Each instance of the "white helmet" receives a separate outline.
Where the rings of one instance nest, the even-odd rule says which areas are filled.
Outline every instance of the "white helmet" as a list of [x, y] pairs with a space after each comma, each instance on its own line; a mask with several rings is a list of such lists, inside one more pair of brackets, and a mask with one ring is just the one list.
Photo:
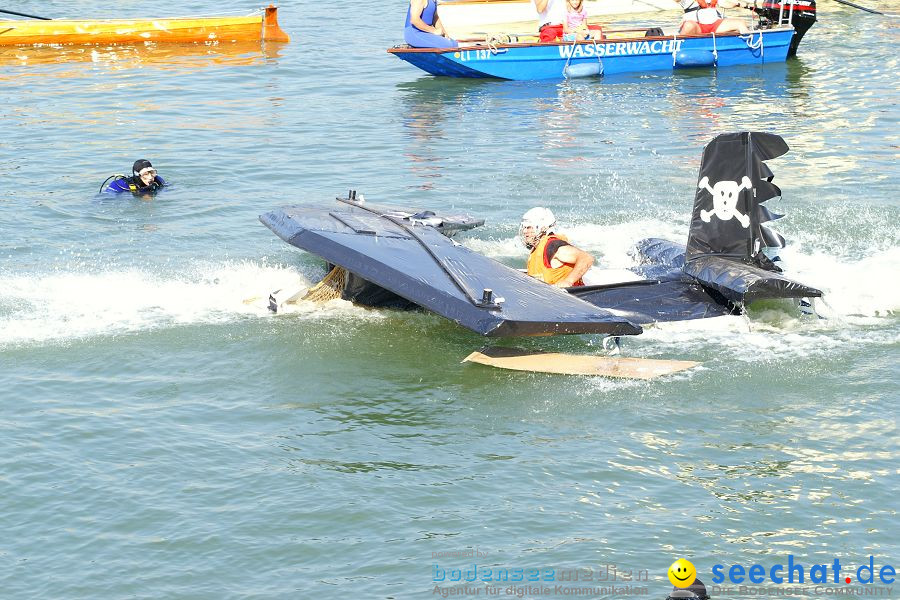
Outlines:
[[526, 247], [530, 250], [534, 248], [540, 239], [554, 228], [556, 224], [556, 220], [551, 210], [543, 207], [536, 207], [527, 211], [522, 218], [519, 230], [519, 236]]

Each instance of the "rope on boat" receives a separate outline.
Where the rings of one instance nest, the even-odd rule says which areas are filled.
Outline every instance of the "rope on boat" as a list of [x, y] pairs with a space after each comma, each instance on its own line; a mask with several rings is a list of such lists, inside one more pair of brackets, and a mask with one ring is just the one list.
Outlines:
[[[565, 79], [570, 79], [569, 71], [569, 67], [571, 59], [574, 54], [575, 47], [577, 43], [577, 36], [576, 39], [572, 41], [572, 50], [569, 55], [563, 69], [563, 75]], [[599, 64], [598, 75], [603, 75], [603, 64], [598, 52], [597, 40], [591, 36], [590, 40], [593, 44], [594, 48], [594, 55], [597, 59]]]
[[763, 34], [762, 30], [758, 30], [758, 39], [754, 44], [753, 39], [753, 31], [746, 37], [742, 35], [740, 37], [744, 40], [750, 50], [760, 50], [760, 57], [763, 58], [764, 56], [764, 41]]
[[[490, 34], [484, 39], [491, 53], [495, 55], [501, 53], [501, 49], [497, 48], [499, 44], [507, 44], [512, 43], [512, 37], [508, 34]], [[502, 52], [507, 52], [507, 49], [503, 48]]]
[[301, 300], [305, 300], [319, 303], [341, 298], [347, 277], [347, 271], [340, 266], [334, 266], [332, 270], [318, 283], [307, 291]]
[[577, 36], [572, 42], [572, 47], [570, 51], [563, 69], [563, 77], [568, 80], [568, 69], [572, 56], [574, 52], [577, 41]]
[[[672, 52], [673, 62], [673, 69], [678, 65], [678, 55], [677, 32], [673, 36], [673, 48]], [[717, 68], [718, 62], [717, 40], [715, 32], [711, 32], [713, 44], [713, 48], [712, 52], [714, 61], [713, 66]]]
[[715, 31], [713, 31], [712, 34], [713, 45], [713, 49], [714, 67], [716, 67], [717, 69], [718, 64], [718, 60], [717, 43]]
[[598, 61], [599, 65], [599, 75], [603, 76], [603, 64], [599, 54], [599, 52], [596, 39], [591, 35], [591, 40], [593, 44], [594, 48], [594, 54]]
[[673, 70], [677, 65], [677, 50], [678, 46], [677, 41], [677, 30], [672, 37], [673, 41], [672, 52], [673, 66]]

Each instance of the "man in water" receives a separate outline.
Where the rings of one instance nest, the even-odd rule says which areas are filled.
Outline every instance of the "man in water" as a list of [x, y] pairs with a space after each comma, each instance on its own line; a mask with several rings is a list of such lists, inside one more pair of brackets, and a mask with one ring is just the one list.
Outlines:
[[149, 160], [144, 159], [140, 159], [133, 163], [132, 177], [120, 176], [116, 176], [106, 189], [105, 191], [115, 193], [130, 192], [137, 196], [154, 193], [166, 185], [162, 177], [158, 176], [156, 168], [153, 167]]
[[554, 286], [563, 288], [584, 285], [582, 277], [594, 263], [594, 258], [589, 254], [570, 244], [565, 236], [555, 233], [556, 220], [549, 208], [537, 207], [529, 210], [523, 216], [519, 231], [520, 238], [531, 253], [527, 262], [527, 274]]

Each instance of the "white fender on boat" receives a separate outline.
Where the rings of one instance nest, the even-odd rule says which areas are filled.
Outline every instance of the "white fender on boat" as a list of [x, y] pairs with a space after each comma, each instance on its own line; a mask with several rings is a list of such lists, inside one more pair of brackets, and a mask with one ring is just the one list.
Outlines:
[[564, 72], [564, 76], [567, 78], [576, 78], [598, 76], [602, 76], [603, 72], [602, 65], [599, 60], [574, 64], [570, 64], [565, 67]]

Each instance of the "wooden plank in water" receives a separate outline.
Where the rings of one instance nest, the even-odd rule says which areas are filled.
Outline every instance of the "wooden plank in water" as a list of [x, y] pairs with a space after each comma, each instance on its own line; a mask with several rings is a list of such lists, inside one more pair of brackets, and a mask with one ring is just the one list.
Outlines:
[[698, 366], [700, 362], [688, 361], [599, 356], [543, 352], [530, 352], [519, 348], [499, 347], [488, 347], [470, 354], [461, 362], [471, 362], [504, 369], [557, 374], [600, 376], [647, 380], [675, 373]]

